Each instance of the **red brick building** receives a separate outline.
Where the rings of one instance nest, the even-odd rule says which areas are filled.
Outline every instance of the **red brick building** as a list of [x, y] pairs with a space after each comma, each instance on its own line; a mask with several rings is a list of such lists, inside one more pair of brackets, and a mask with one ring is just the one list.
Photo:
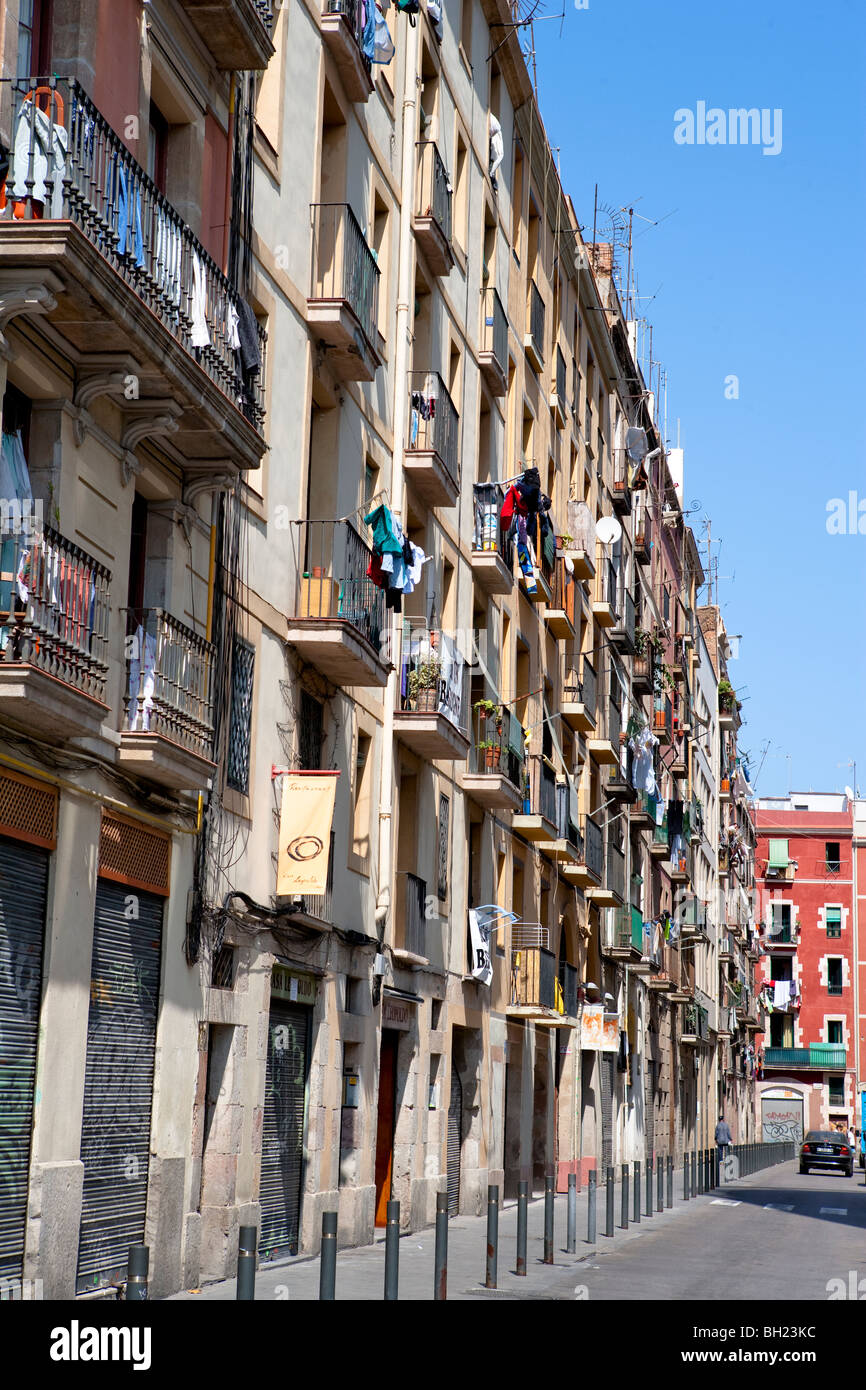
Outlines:
[[765, 953], [760, 966], [768, 1003], [772, 1005], [765, 1033], [758, 1036], [763, 1075], [759, 1072], [759, 1101], [765, 1138], [782, 1137], [780, 1130], [858, 1126], [857, 1111], [856, 969], [857, 939], [853, 853], [853, 803], [843, 794], [794, 793], [784, 798], [765, 798], [757, 801], [756, 916], [761, 922]]

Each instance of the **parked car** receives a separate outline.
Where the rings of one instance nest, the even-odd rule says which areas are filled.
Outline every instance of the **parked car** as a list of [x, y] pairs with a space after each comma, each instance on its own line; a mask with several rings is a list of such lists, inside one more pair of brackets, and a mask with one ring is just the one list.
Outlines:
[[846, 1136], [836, 1131], [810, 1131], [806, 1135], [800, 1151], [800, 1174], [806, 1174], [813, 1168], [830, 1168], [841, 1169], [847, 1177], [853, 1176], [854, 1155]]

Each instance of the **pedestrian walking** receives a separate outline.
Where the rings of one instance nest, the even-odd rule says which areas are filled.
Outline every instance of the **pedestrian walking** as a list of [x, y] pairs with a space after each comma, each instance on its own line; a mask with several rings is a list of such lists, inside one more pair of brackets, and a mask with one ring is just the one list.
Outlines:
[[853, 1125], [849, 1125], [848, 1130], [848, 1143], [851, 1150], [852, 1154], [856, 1151], [855, 1147], [856, 1141], [855, 1131]]
[[733, 1143], [730, 1128], [721, 1113], [715, 1129], [715, 1140], [718, 1150], [720, 1182], [725, 1180], [725, 1166], [726, 1150]]

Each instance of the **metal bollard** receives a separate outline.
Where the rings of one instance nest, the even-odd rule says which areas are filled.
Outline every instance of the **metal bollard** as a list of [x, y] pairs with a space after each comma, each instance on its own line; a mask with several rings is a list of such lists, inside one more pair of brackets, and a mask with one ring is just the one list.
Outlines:
[[555, 1181], [553, 1176], [548, 1176], [545, 1180], [544, 1238], [544, 1253], [543, 1262], [551, 1266], [554, 1262], [554, 1221]]
[[627, 1163], [622, 1163], [621, 1190], [621, 1229], [627, 1230], [629, 1223], [629, 1167]]
[[253, 1301], [255, 1297], [256, 1247], [257, 1230], [256, 1226], [240, 1226], [239, 1234], [236, 1299], [240, 1301]]
[[695, 1197], [698, 1195], [697, 1188], [697, 1152], [692, 1150], [691, 1159], [691, 1174], [692, 1196]]
[[338, 1212], [322, 1212], [322, 1238], [320, 1260], [320, 1301], [335, 1301], [335, 1294]]
[[570, 1173], [568, 1177], [567, 1210], [567, 1253], [576, 1253], [577, 1229], [577, 1207], [576, 1198], [577, 1194], [576, 1181], [576, 1174]]
[[434, 1301], [445, 1301], [447, 1297], [447, 1256], [448, 1234], [448, 1193], [438, 1193], [436, 1205], [434, 1278]]
[[615, 1193], [614, 1168], [610, 1165], [607, 1169], [606, 1196], [606, 1223], [605, 1236], [610, 1237], [614, 1237], [614, 1215]]
[[384, 1301], [398, 1301], [400, 1202], [392, 1200], [387, 1202], [386, 1213], [385, 1257]]
[[665, 1175], [664, 1164], [664, 1160], [660, 1157], [657, 1164], [657, 1195], [656, 1208], [659, 1213], [664, 1210], [664, 1181]]
[[699, 1195], [703, 1193], [704, 1189], [703, 1174], [703, 1151], [696, 1151], [695, 1155], [697, 1171], [697, 1191]]
[[587, 1233], [587, 1243], [595, 1244], [597, 1236], [597, 1175], [594, 1168], [588, 1175]]
[[653, 1215], [653, 1191], [652, 1187], [653, 1169], [653, 1158], [651, 1154], [647, 1157], [646, 1164], [646, 1215], [650, 1217]]
[[672, 1155], [667, 1155], [667, 1193], [666, 1206], [672, 1209], [674, 1197], [673, 1195], [674, 1177], [674, 1163]]
[[488, 1185], [487, 1241], [486, 1278], [486, 1287], [495, 1289], [497, 1285], [498, 1236], [498, 1198], [499, 1192], [498, 1185]]
[[525, 1276], [527, 1272], [527, 1226], [528, 1204], [528, 1181], [520, 1181], [518, 1185], [517, 1230], [517, 1248], [516, 1275]]
[[148, 1295], [148, 1285], [149, 1247], [143, 1244], [130, 1246], [128, 1254], [128, 1266], [125, 1297], [126, 1301], [147, 1301]]
[[634, 1161], [634, 1191], [633, 1214], [633, 1222], [639, 1224], [641, 1219], [641, 1165], [639, 1161]]
[[689, 1155], [685, 1152], [684, 1157], [683, 1182], [683, 1200], [689, 1200], [690, 1196], [689, 1160]]

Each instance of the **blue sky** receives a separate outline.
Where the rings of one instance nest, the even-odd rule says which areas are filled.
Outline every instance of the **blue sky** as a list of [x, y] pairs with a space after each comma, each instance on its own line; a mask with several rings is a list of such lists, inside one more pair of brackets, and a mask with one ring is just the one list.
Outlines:
[[[562, 180], [590, 239], [596, 181], [600, 203], [664, 220], [657, 228], [636, 218], [634, 247], [639, 283], [642, 310], [654, 325], [654, 351], [668, 375], [668, 437], [675, 444], [678, 417], [685, 454], [685, 505], [702, 504], [690, 520], [701, 543], [708, 515], [719, 561], [719, 594], [728, 631], [743, 634], [732, 677], [744, 700], [740, 747], [748, 751], [752, 779], [770, 742], [756, 789], [765, 796], [787, 792], [789, 771], [794, 789], [842, 789], [853, 771], [840, 765], [856, 759], [859, 786], [866, 792], [866, 622], [866, 534], [827, 534], [828, 501], [856, 492], [866, 533], [866, 268], [866, 80], [866, 6], [846, 0], [779, 5], [768, 0], [708, 4], [687, 0], [590, 0], [585, 10], [566, 0], [565, 19], [546, 18], [534, 25], [540, 107], [551, 144], [560, 148]], [[781, 153], [765, 156], [760, 145], [685, 145], [674, 142], [675, 111], [708, 107], [782, 109]], [[738, 377], [739, 398], [725, 399], [726, 377]], [[563, 0], [546, 0], [544, 14], [559, 15]]]

